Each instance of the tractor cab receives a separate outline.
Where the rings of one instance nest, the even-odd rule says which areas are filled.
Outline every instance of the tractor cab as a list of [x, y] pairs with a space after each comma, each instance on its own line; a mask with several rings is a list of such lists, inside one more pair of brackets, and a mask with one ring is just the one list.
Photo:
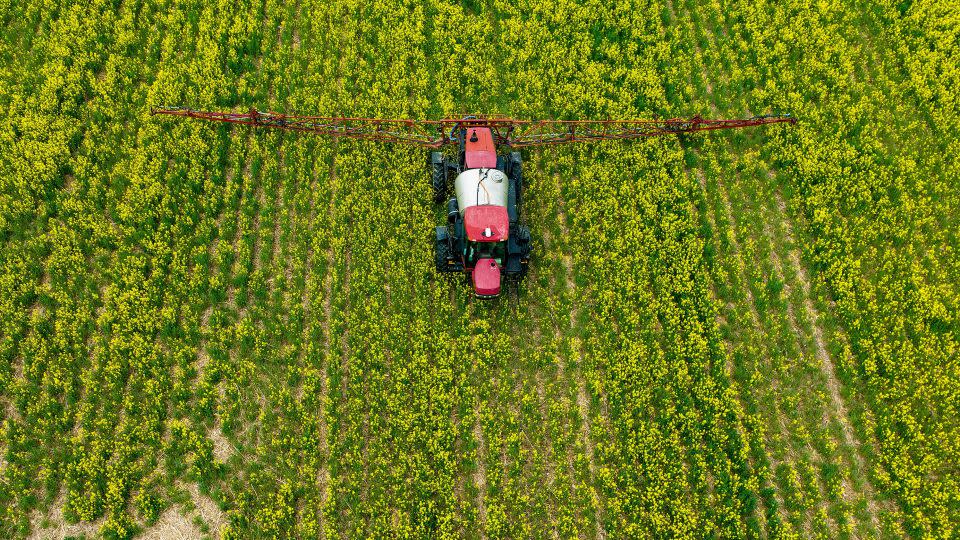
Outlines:
[[469, 244], [488, 244], [505, 242], [508, 236], [509, 226], [507, 207], [493, 204], [480, 204], [465, 208], [462, 213], [465, 234]]

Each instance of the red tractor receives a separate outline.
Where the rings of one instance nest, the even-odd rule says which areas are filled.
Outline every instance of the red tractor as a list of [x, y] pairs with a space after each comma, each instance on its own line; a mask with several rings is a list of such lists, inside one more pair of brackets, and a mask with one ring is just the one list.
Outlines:
[[[460, 145], [457, 160], [445, 158], [441, 152], [432, 152], [430, 158], [434, 199], [436, 203], [447, 202], [447, 224], [436, 227], [435, 250], [437, 272], [466, 272], [470, 275], [475, 294], [480, 298], [491, 298], [499, 295], [502, 279], [520, 280], [526, 272], [530, 251], [530, 230], [519, 221], [522, 191], [522, 172], [520, 151], [513, 151], [508, 154], [497, 155], [492, 130], [488, 127], [460, 127], [455, 137]], [[454, 196], [446, 201], [452, 179]]]
[[[709, 120], [696, 116], [690, 119], [578, 121], [526, 121], [497, 116], [466, 116], [462, 118], [423, 121], [347, 117], [296, 116], [252, 110], [242, 113], [196, 111], [184, 108], [151, 108], [151, 114], [162, 114], [361, 139], [414, 144], [430, 148], [456, 143], [458, 152], [455, 160], [436, 150], [430, 153], [431, 179], [434, 202], [447, 204], [447, 224], [436, 227], [435, 248], [437, 272], [466, 272], [478, 298], [493, 298], [499, 296], [504, 280], [519, 280], [526, 274], [531, 248], [530, 230], [520, 220], [523, 181], [520, 148], [526, 146], [627, 139], [779, 123], [796, 123], [790, 114], [759, 116], [741, 120]], [[508, 147], [510, 152], [497, 154], [497, 145]], [[451, 186], [454, 196], [449, 198]]]

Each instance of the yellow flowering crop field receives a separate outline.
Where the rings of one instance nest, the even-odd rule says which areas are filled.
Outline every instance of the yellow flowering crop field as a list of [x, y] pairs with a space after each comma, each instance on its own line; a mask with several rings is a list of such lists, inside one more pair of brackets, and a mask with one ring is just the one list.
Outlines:
[[[938, 0], [891, 1], [497, 0], [364, 2], [352, 0], [14, 2], [0, 12], [0, 538], [953, 538], [960, 534], [960, 160], [960, 4]], [[798, 125], [524, 150], [524, 214], [534, 237], [530, 271], [524, 283], [493, 301], [476, 301], [467, 282], [434, 273], [432, 235], [443, 211], [432, 204], [426, 152], [410, 147], [149, 116], [157, 104], [201, 109], [428, 119], [477, 112], [532, 118], [742, 117], [791, 111]]]

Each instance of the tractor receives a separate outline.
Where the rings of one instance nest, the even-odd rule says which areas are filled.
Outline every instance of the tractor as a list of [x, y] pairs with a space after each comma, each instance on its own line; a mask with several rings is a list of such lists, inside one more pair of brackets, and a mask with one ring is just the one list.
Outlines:
[[[487, 127], [462, 127], [457, 130], [458, 150], [456, 159], [447, 158], [439, 150], [430, 153], [431, 179], [434, 203], [447, 205], [446, 224], [436, 227], [435, 238], [436, 268], [438, 272], [466, 272], [470, 277], [477, 298], [491, 298], [500, 295], [502, 280], [519, 281], [526, 273], [531, 248], [529, 228], [519, 220], [522, 196], [522, 159], [519, 150], [497, 155], [491, 129]], [[447, 199], [452, 184], [454, 196]]]

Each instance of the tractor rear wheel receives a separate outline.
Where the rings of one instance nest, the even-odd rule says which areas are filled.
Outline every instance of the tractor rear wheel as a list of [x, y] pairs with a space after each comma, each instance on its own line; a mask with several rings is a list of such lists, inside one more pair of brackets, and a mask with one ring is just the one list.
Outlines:
[[523, 189], [522, 166], [522, 160], [520, 152], [515, 151], [510, 154], [509, 176], [515, 185], [516, 197], [516, 202], [518, 209], [522, 206], [522, 193]]
[[447, 177], [446, 164], [443, 156], [441, 152], [431, 152], [431, 182], [433, 190], [433, 198], [435, 203], [439, 204], [445, 201], [447, 193]]

